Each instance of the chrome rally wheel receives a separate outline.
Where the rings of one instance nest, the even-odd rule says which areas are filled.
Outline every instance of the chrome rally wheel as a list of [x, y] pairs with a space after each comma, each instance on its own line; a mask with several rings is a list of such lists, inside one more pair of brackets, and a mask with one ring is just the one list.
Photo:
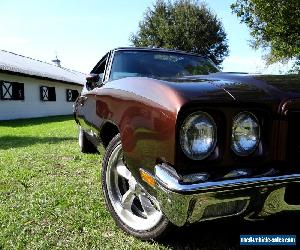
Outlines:
[[156, 199], [148, 193], [144, 189], [137, 181], [124, 163], [123, 156], [122, 146], [119, 135], [117, 135], [108, 146], [104, 159], [102, 169], [102, 186], [107, 207], [118, 225], [126, 232], [142, 239], [154, 239], [161, 235], [165, 230], [169, 223], [161, 211], [158, 203]]

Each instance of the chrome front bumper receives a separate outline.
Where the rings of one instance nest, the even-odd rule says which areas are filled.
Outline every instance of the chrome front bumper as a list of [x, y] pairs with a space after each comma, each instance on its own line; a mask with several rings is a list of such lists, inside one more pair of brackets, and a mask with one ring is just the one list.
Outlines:
[[199, 221], [244, 214], [242, 216], [252, 219], [259, 219], [283, 211], [300, 210], [300, 205], [290, 205], [286, 203], [284, 197], [287, 183], [300, 183], [300, 174], [296, 174], [280, 176], [231, 179], [214, 182], [204, 182], [192, 183], [182, 182], [182, 179], [173, 168], [165, 164], [160, 164], [155, 167], [155, 174], [157, 197], [163, 212], [168, 219], [177, 226], [182, 226], [187, 223], [193, 223]]

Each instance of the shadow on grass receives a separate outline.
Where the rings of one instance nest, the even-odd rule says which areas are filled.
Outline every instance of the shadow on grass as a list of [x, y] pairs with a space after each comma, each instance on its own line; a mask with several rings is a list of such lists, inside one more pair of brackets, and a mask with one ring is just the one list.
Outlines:
[[30, 146], [36, 144], [55, 144], [66, 141], [75, 141], [78, 139], [74, 137], [48, 137], [20, 136], [0, 136], [0, 150], [3, 149], [16, 148]]
[[58, 122], [62, 122], [72, 120], [74, 120], [74, 118], [72, 115], [68, 115], [66, 116], [54, 116], [37, 118], [23, 119], [12, 120], [4, 121], [0, 121], [0, 128], [1, 126], [16, 127], [23, 127], [37, 125], [53, 123]]
[[300, 214], [282, 214], [271, 217], [263, 221], [250, 222], [238, 218], [234, 218], [203, 222], [180, 228], [177, 228], [163, 239], [158, 242], [158, 243], [163, 245], [172, 249], [193, 249], [214, 250], [229, 249], [233, 250], [238, 249], [263, 249], [262, 246], [254, 248], [252, 247], [241, 247], [239, 244], [239, 238], [241, 234], [258, 234], [281, 235], [279, 234], [297, 235], [298, 242], [297, 245], [299, 245], [300, 230], [299, 222], [300, 224]]

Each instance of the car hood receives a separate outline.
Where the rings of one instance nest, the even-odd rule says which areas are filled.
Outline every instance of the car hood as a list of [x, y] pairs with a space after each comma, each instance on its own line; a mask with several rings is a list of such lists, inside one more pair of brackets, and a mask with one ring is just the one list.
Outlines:
[[205, 98], [211, 98], [224, 99], [226, 94], [226, 99], [242, 102], [262, 102], [275, 101], [280, 102], [289, 99], [300, 98], [300, 76], [296, 75], [252, 75], [244, 74], [222, 73], [216, 73], [214, 74], [179, 78], [159, 79], [171, 88], [175, 90], [185, 98], [191, 101], [199, 100]]

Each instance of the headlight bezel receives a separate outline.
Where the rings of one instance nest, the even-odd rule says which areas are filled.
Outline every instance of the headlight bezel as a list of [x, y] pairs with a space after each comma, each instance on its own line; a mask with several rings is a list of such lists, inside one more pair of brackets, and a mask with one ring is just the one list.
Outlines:
[[[260, 121], [257, 116], [253, 112], [247, 111], [240, 111], [233, 117], [231, 129], [231, 149], [237, 156], [244, 157], [250, 156], [254, 154], [258, 148], [261, 141], [261, 125]], [[234, 146], [234, 130], [235, 124], [237, 121], [242, 115], [246, 115], [250, 117], [257, 124], [258, 128], [257, 141], [255, 145], [250, 149], [252, 150], [244, 151], [237, 151]]]
[[[183, 152], [185, 156], [192, 160], [197, 161], [203, 160], [209, 158], [210, 155], [215, 151], [217, 144], [217, 127], [216, 123], [214, 119], [210, 114], [205, 111], [201, 111], [199, 110], [193, 112], [186, 116], [181, 125], [179, 133], [179, 138], [181, 151]], [[185, 150], [184, 143], [184, 131], [183, 131], [186, 124], [189, 120], [198, 115], [203, 115], [209, 121], [213, 128], [213, 142], [205, 154], [203, 154], [200, 156], [196, 157]]]

